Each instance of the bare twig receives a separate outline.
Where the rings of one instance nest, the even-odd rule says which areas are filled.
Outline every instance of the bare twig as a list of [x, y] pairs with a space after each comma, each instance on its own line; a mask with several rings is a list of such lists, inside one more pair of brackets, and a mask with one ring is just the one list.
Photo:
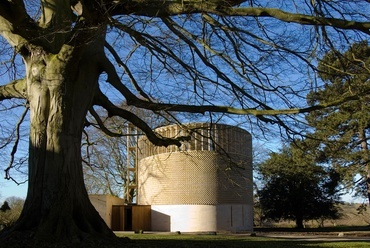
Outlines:
[[13, 182], [17, 183], [18, 185], [22, 183], [17, 182], [14, 178], [10, 176], [10, 171], [13, 167], [15, 156], [16, 152], [17, 152], [20, 139], [20, 128], [28, 112], [29, 108], [29, 106], [27, 105], [20, 118], [16, 126], [15, 140], [10, 156], [10, 161], [7, 167], [4, 171], [5, 171], [5, 179], [15, 181]]

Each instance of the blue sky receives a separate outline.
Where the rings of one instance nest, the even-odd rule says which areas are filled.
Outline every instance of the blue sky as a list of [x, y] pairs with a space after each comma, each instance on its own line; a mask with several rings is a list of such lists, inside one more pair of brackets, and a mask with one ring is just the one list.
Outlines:
[[18, 185], [12, 181], [4, 179], [3, 175], [0, 179], [0, 204], [7, 198], [13, 196], [14, 196], [26, 199], [25, 198], [27, 193], [27, 183], [26, 183], [19, 185]]

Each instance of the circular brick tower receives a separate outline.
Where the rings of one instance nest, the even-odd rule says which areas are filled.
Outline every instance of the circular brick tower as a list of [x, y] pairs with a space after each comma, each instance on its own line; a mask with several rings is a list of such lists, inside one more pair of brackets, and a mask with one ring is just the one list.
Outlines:
[[174, 146], [164, 147], [153, 146], [145, 137], [140, 138], [138, 148], [139, 157], [138, 170], [138, 192], [137, 201], [138, 205], [151, 205], [151, 222], [153, 231], [207, 232], [212, 231], [251, 231], [253, 227], [253, 200], [252, 167], [252, 137], [246, 130], [227, 125], [202, 123], [193, 123], [182, 126], [173, 125], [161, 127], [154, 130], [159, 134], [165, 137], [190, 136], [190, 140], [183, 143], [181, 147]]

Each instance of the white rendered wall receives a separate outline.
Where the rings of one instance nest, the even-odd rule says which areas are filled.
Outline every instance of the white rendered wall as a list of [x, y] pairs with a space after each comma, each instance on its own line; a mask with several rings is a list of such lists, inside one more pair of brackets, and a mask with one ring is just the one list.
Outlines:
[[222, 205], [151, 205], [151, 215], [152, 231], [169, 231], [174, 232], [178, 231], [183, 232], [202, 232], [225, 231], [229, 231], [233, 232], [240, 231], [249, 231], [253, 230], [253, 208], [252, 206], [237, 204], [226, 204]]
[[253, 231], [253, 206], [245, 204], [223, 204], [221, 205], [217, 205], [217, 231], [229, 231], [234, 232], [249, 231]]

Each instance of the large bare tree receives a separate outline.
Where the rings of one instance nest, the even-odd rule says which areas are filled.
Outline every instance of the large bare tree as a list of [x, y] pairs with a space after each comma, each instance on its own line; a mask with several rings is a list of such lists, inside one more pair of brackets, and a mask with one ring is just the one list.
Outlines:
[[105, 109], [107, 117], [117, 116], [127, 120], [144, 132], [150, 141], [159, 146], [179, 145], [183, 137], [173, 138], [164, 138], [157, 135], [147, 123], [125, 108], [120, 108], [117, 102], [127, 101], [127, 105], [160, 113], [182, 112], [202, 115], [210, 113], [212, 120], [233, 115], [245, 116], [244, 122], [259, 124], [267, 123], [278, 124], [286, 131], [293, 132], [289, 122], [303, 120], [293, 115], [342, 103], [359, 96], [347, 96], [325, 104], [306, 107], [303, 100], [307, 92], [320, 85], [314, 78], [316, 57], [334, 47], [342, 49], [352, 42], [367, 39], [370, 33], [369, 11], [370, 5], [366, 0], [349, 1], [299, 0], [283, 1], [195, 0], [41, 0], [1, 0], [0, 6], [1, 62], [1, 75], [0, 100], [14, 99], [24, 99], [29, 112], [29, 125], [28, 194], [21, 217], [13, 228], [2, 233], [2, 237], [30, 237], [34, 240], [70, 240], [74, 242], [82, 242], [91, 238], [114, 237], [112, 233], [90, 203], [84, 186], [81, 162], [81, 139], [88, 111], [102, 129], [113, 136], [121, 135], [104, 128], [102, 118], [97, 114], [96, 107]]

